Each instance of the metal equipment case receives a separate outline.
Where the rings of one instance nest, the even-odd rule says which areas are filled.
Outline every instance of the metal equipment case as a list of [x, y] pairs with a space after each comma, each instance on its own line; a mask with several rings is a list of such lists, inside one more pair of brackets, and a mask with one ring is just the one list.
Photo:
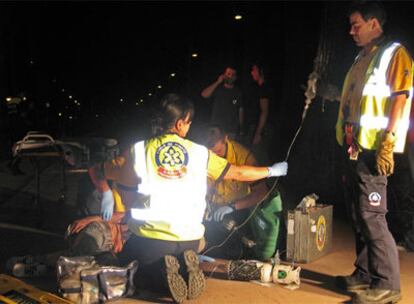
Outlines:
[[297, 209], [288, 211], [287, 240], [287, 252], [286, 256], [288, 261], [294, 260], [295, 262], [304, 263], [308, 263], [325, 255], [331, 251], [332, 247], [332, 219], [333, 207], [330, 205], [325, 205], [317, 204], [316, 206], [303, 209]]

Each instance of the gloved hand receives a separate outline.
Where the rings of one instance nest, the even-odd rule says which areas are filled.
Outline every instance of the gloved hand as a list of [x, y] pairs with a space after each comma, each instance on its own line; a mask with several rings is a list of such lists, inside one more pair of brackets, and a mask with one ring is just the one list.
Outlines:
[[382, 141], [376, 153], [376, 168], [380, 176], [381, 175], [388, 176], [393, 174], [394, 170], [394, 165], [393, 152], [395, 145], [395, 136], [390, 132], [384, 132]]
[[285, 176], [287, 173], [288, 167], [288, 163], [286, 162], [281, 162], [273, 164], [271, 167], [268, 167], [269, 173], [269, 177]]
[[114, 206], [114, 199], [113, 194], [111, 190], [108, 190], [102, 193], [101, 206], [101, 215], [103, 219], [107, 221], [111, 219], [112, 217]]
[[235, 209], [232, 207], [228, 205], [227, 205], [219, 207], [213, 214], [213, 217], [214, 221], [219, 222], [223, 220], [224, 216], [233, 212], [234, 212]]

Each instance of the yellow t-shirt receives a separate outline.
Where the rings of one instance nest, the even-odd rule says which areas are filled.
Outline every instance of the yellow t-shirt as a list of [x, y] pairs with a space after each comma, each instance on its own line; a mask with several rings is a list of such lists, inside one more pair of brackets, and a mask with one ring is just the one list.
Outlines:
[[[213, 179], [209, 178], [208, 180], [209, 190], [209, 194], [208, 196], [209, 202], [220, 205], [224, 205], [246, 196], [251, 191], [250, 187], [250, 183], [246, 182], [242, 182], [233, 180], [220, 180], [217, 184]], [[230, 164], [239, 166], [246, 165], [256, 166], [257, 162], [253, 154], [246, 148], [237, 142], [232, 140], [227, 140], [227, 148], [226, 159]]]
[[133, 149], [127, 150], [121, 155], [110, 161], [104, 162], [104, 172], [105, 178], [113, 181], [114, 183], [112, 189], [115, 200], [115, 211], [120, 212], [124, 212], [136, 206], [137, 200], [137, 191], [138, 179], [133, 167]]

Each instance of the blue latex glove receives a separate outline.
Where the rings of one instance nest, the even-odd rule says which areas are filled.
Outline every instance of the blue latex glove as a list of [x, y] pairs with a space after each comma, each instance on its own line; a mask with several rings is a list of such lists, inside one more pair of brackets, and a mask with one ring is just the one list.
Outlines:
[[104, 220], [107, 221], [111, 219], [113, 214], [114, 204], [114, 199], [113, 194], [111, 190], [108, 190], [102, 193], [101, 206], [101, 215]]
[[230, 206], [226, 205], [227, 206], [222, 206], [215, 211], [213, 215], [213, 217], [214, 221], [219, 222], [223, 220], [224, 216], [233, 212], [234, 212], [234, 208]]
[[269, 177], [285, 176], [287, 173], [288, 167], [288, 163], [286, 162], [281, 162], [273, 164], [271, 167], [268, 167], [269, 173]]

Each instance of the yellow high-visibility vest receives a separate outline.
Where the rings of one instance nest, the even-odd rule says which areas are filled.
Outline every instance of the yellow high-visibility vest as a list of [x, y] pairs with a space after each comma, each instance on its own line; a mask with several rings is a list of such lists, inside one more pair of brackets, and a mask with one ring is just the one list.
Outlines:
[[132, 232], [142, 237], [173, 241], [184, 241], [201, 239], [204, 233], [202, 222], [206, 206], [208, 149], [203, 146], [191, 142], [176, 135], [169, 134], [164, 136], [144, 142], [144, 140], [135, 144], [135, 170], [140, 180], [139, 193], [149, 197], [148, 203], [145, 209], [131, 209], [132, 218], [141, 222], [132, 221], [128, 224]]
[[[396, 42], [390, 42], [381, 47], [373, 57], [366, 72], [365, 83], [360, 103], [360, 118], [356, 139], [358, 143], [363, 149], [372, 150], [377, 150], [381, 140], [382, 134], [388, 124], [391, 107], [391, 95], [390, 88], [386, 82], [387, 72], [389, 66], [392, 58], [396, 50], [402, 46]], [[401, 116], [396, 134], [396, 139], [394, 152], [401, 153], [404, 151], [406, 136], [407, 131], [409, 127], [409, 117], [411, 105], [412, 91], [411, 87], [410, 95], [407, 99]], [[344, 135], [344, 124], [342, 115], [339, 115], [336, 127], [336, 135], [338, 143], [342, 146]]]

